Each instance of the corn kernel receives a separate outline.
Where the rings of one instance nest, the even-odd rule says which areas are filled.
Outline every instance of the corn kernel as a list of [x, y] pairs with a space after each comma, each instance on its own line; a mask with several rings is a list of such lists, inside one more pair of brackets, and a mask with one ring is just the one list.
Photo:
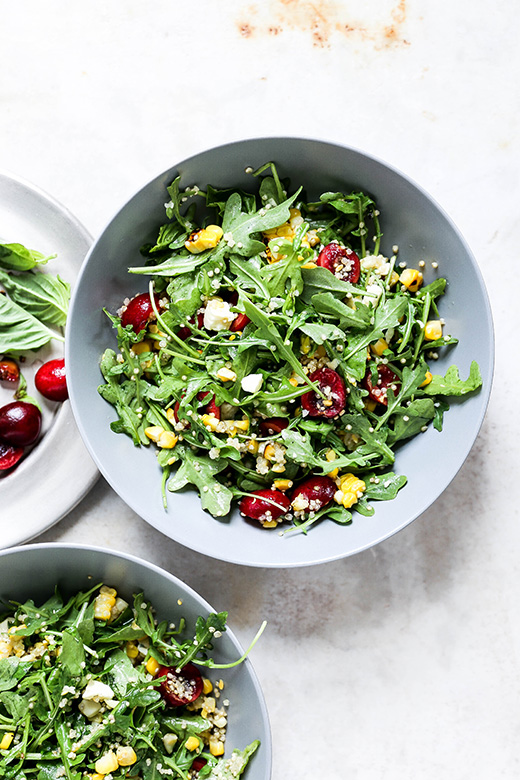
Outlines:
[[425, 379], [424, 380], [419, 386], [419, 387], [423, 387], [428, 385], [432, 380], [433, 376], [428, 370], [425, 375]]
[[201, 416], [201, 421], [203, 425], [213, 431], [216, 431], [219, 423], [219, 421], [214, 414], [205, 414]]
[[274, 460], [276, 455], [276, 451], [273, 445], [272, 444], [268, 444], [265, 448], [264, 450], [263, 457], [269, 461], [270, 461]]
[[119, 766], [116, 755], [113, 751], [110, 751], [98, 759], [95, 764], [95, 768], [96, 772], [102, 775], [105, 775], [115, 771], [119, 768]]
[[150, 657], [147, 661], [145, 665], [146, 671], [153, 676], [156, 675], [160, 667], [160, 665], [154, 657]]
[[310, 352], [311, 346], [311, 341], [309, 336], [303, 336], [302, 338], [301, 336], [300, 352], [303, 354], [307, 354]]
[[162, 434], [165, 432], [163, 428], [159, 426], [152, 426], [145, 428], [145, 435], [151, 440], [157, 443]]
[[373, 353], [378, 356], [381, 356], [388, 347], [388, 343], [383, 338], [379, 338], [374, 344], [370, 345], [370, 348]]
[[0, 742], [0, 749], [3, 750], [7, 750], [10, 746], [12, 742], [14, 737], [14, 733], [8, 732], [3, 735], [3, 736]]
[[92, 773], [87, 775], [90, 779], [91, 780], [104, 780], [105, 776], [106, 775], [101, 774], [96, 772], [97, 773]]
[[401, 284], [407, 289], [412, 292], [416, 292], [421, 285], [423, 281], [423, 277], [421, 273], [416, 269], [408, 268], [403, 271], [399, 277]]
[[301, 267], [305, 269], [309, 269], [316, 268], [317, 266], [317, 264], [311, 261], [307, 261], [304, 265], [303, 263]]
[[336, 468], [331, 471], [332, 472], [327, 473], [327, 476], [332, 479], [334, 479], [338, 476], [339, 470], [340, 469]]
[[176, 445], [179, 437], [170, 431], [163, 431], [163, 432], [157, 441], [157, 445], [161, 448], [166, 449], [172, 449]]
[[289, 479], [276, 479], [273, 483], [273, 487], [278, 490], [283, 491], [290, 489], [293, 485], [293, 481]]
[[239, 430], [243, 431], [247, 431], [249, 428], [249, 422], [248, 418], [243, 420], [234, 420], [233, 423], [233, 427]]
[[196, 750], [200, 747], [200, 742], [198, 738], [194, 736], [190, 736], [186, 741], [185, 746], [187, 750], [192, 751]]
[[442, 323], [438, 320], [431, 320], [426, 323], [424, 331], [424, 337], [426, 340], [433, 341], [442, 338]]
[[99, 595], [94, 599], [94, 617], [98, 619], [108, 621], [111, 617], [111, 609], [115, 606], [117, 593], [114, 589], [103, 586], [101, 586]]
[[388, 280], [388, 283], [391, 288], [397, 284], [399, 280], [399, 276], [397, 272], [393, 270]]
[[131, 746], [119, 746], [116, 750], [116, 756], [119, 766], [129, 766], [133, 764], [137, 761], [137, 756], [134, 750]]
[[281, 473], [285, 472], [286, 469], [285, 464], [279, 463], [273, 466], [271, 470], [275, 473]]
[[166, 411], [166, 416], [168, 420], [171, 424], [174, 424], [178, 421], [176, 421], [174, 409], [170, 406]]
[[223, 367], [218, 370], [216, 375], [220, 380], [224, 382], [231, 381], [236, 381], [237, 377], [235, 372], [225, 367]]
[[185, 247], [190, 253], [197, 254], [209, 249], [216, 247], [220, 241], [223, 235], [223, 231], [220, 226], [210, 225], [205, 228], [193, 232], [185, 243]]
[[328, 462], [332, 462], [336, 460], [337, 456], [336, 452], [332, 449], [328, 449], [325, 455], [325, 457]]
[[377, 406], [377, 402], [371, 398], [365, 397], [363, 400], [364, 408], [368, 411], [373, 411], [375, 410]]
[[132, 350], [136, 356], [143, 353], [152, 351], [152, 347], [151, 342], [147, 341], [148, 340], [144, 340], [138, 343], [137, 343], [132, 346]]
[[[222, 741], [210, 738], [209, 743], [209, 748], [212, 755], [216, 757], [224, 754], [224, 745]], [[265, 525], [264, 523], [264, 527], [266, 527]]]
[[251, 454], [256, 455], [258, 452], [259, 446], [258, 442], [254, 439], [249, 439], [246, 445], [246, 451]]
[[213, 685], [211, 681], [207, 678], [203, 678], [203, 693], [206, 695], [210, 693], [213, 689]]
[[131, 659], [135, 658], [137, 657], [139, 652], [137, 646], [135, 642], [128, 641], [126, 644], [125, 649], [127, 656]]

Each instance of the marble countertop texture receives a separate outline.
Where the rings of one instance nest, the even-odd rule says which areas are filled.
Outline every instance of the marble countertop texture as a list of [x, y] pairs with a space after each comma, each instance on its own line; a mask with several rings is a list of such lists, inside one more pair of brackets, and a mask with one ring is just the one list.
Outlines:
[[360, 148], [391, 163], [423, 185], [450, 215], [474, 251], [490, 295], [496, 330], [496, 375], [487, 417], [471, 454], [452, 484], [424, 515], [391, 539], [354, 557], [318, 566], [290, 570], [250, 569], [208, 559], [165, 538], [134, 514], [101, 479], [78, 507], [37, 541], [93, 543], [137, 554], [177, 574], [219, 609], [229, 609], [231, 627], [246, 645], [264, 617], [269, 626], [252, 656], [270, 712], [274, 747], [273, 779], [428, 780], [513, 779], [520, 774], [520, 565], [520, 498], [517, 376], [518, 312], [520, 110], [518, 84], [520, 73], [519, 24], [515, 0], [371, 0], [370, 4], [349, 0], [179, 1], [95, 0], [80, 4], [57, 0], [0, 0], [2, 55], [0, 61], [0, 166], [37, 184], [67, 206], [95, 237], [128, 196], [165, 168], [205, 148], [241, 138], [274, 135], [316, 137]]

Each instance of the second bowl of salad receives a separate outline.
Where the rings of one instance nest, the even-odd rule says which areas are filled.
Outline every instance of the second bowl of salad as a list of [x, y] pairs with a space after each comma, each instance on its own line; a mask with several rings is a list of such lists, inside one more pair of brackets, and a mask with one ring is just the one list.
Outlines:
[[71, 396], [80, 429], [102, 473], [130, 506], [159, 530], [189, 547], [218, 558], [251, 565], [278, 566], [310, 564], [349, 555], [390, 536], [424, 511], [442, 492], [463, 463], [482, 423], [491, 384], [493, 357], [492, 323], [486, 294], [475, 260], [450, 220], [418, 186], [387, 165], [358, 151], [316, 141], [297, 139], [263, 139], [232, 144], [200, 154], [163, 173], [136, 194], [111, 221], [88, 255], [76, 291], [69, 320], [67, 361]]

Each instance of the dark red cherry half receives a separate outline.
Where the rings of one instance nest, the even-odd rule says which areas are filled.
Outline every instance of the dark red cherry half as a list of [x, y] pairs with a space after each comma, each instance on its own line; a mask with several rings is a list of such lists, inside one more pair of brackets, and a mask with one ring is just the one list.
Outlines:
[[188, 663], [178, 671], [173, 667], [160, 666], [155, 677], [165, 677], [159, 684], [159, 690], [166, 703], [173, 707], [179, 707], [190, 703], [196, 700], [202, 692], [203, 688], [203, 680], [199, 670], [193, 663]]
[[362, 382], [363, 387], [367, 390], [371, 399], [386, 406], [388, 405], [387, 395], [388, 389], [391, 385], [395, 396], [400, 388], [400, 381], [397, 375], [385, 364], [380, 363], [377, 367], [378, 377], [377, 384], [373, 384], [370, 370], [367, 371]]
[[206, 759], [202, 757], [198, 756], [193, 761], [191, 765], [191, 770], [199, 772], [207, 763], [207, 759]]
[[296, 487], [291, 496], [292, 503], [298, 497], [303, 497], [307, 504], [306, 511], [317, 511], [321, 509], [331, 502], [337, 490], [334, 480], [327, 476], [312, 476]]
[[63, 359], [53, 359], [43, 364], [36, 373], [35, 378], [35, 385], [37, 390], [47, 399], [59, 402], [65, 401], [68, 397], [68, 391], [66, 379], [65, 367]]
[[346, 401], [346, 394], [344, 381], [338, 373], [332, 369], [325, 367], [318, 369], [308, 376], [313, 383], [317, 383], [320, 389], [326, 397], [325, 399], [312, 390], [302, 396], [301, 399], [302, 408], [312, 417], [323, 417], [332, 418], [339, 414], [344, 410]]
[[269, 436], [273, 435], [278, 434], [283, 430], [288, 427], [289, 423], [287, 419], [283, 418], [272, 418], [263, 420], [259, 423], [259, 427], [260, 431], [263, 436]]
[[[192, 330], [187, 326], [183, 326], [177, 333], [178, 337], [184, 340], [191, 336]], [[203, 328], [204, 322], [204, 313], [200, 311], [197, 315], [197, 326], [199, 330]], [[195, 320], [193, 316], [189, 320], [190, 323], [194, 324]]]
[[339, 279], [355, 284], [359, 280], [360, 272], [360, 261], [358, 256], [353, 250], [341, 246], [337, 243], [330, 243], [321, 250], [317, 260], [317, 265], [326, 268], [336, 275]]
[[[205, 411], [208, 414], [213, 414], [219, 421], [221, 418], [221, 408], [216, 404], [215, 400], [215, 396], [212, 396], [211, 400], [206, 404]], [[209, 391], [202, 391], [197, 394], [197, 400], [203, 400], [209, 395]]]
[[[121, 323], [123, 327], [131, 325], [135, 333], [138, 333], [145, 328], [149, 321], [155, 318], [155, 314], [150, 297], [149, 293], [142, 293], [133, 297], [124, 308], [121, 315]], [[160, 297], [155, 293], [154, 300], [157, 309], [160, 309]]]
[[0, 408], [0, 439], [16, 447], [22, 447], [33, 444], [39, 436], [42, 421], [41, 412], [35, 404], [22, 401], [15, 401]]
[[[252, 495], [243, 497], [240, 502], [239, 507], [240, 512], [248, 518], [260, 521], [275, 520], [288, 511], [290, 507], [290, 500], [284, 493], [278, 490], [266, 488], [255, 491]], [[276, 505], [272, 503], [276, 501]]]
[[0, 470], [6, 470], [11, 468], [16, 465], [23, 455], [24, 451], [23, 447], [16, 447], [5, 442], [0, 442]]
[[239, 313], [230, 326], [230, 330], [234, 332], [242, 331], [245, 327], [251, 320], [247, 315], [243, 313]]

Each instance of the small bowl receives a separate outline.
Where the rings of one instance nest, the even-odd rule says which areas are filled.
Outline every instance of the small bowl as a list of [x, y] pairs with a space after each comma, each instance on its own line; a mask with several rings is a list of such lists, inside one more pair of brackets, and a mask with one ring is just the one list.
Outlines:
[[[236, 142], [198, 154], [164, 172], [138, 191], [119, 211], [94, 244], [85, 261], [74, 294], [67, 330], [67, 360], [70, 396], [79, 429], [101, 472], [120, 496], [147, 522], [179, 543], [210, 556], [235, 563], [268, 567], [307, 565], [333, 560], [362, 551], [391, 536], [419, 516], [438, 498], [458, 472], [475, 441], [485, 414], [492, 382], [494, 347], [492, 318], [485, 288], [476, 261], [455, 226], [431, 197], [407, 177], [385, 163], [359, 151], [321, 141], [292, 138], [269, 138]], [[448, 289], [441, 302], [441, 314], [460, 343], [453, 349], [445, 349], [436, 364], [436, 373], [443, 373], [454, 362], [466, 378], [472, 359], [479, 362], [484, 387], [461, 403], [455, 401], [445, 417], [442, 434], [432, 428], [408, 442], [399, 450], [394, 470], [408, 476], [408, 483], [393, 501], [375, 503], [375, 514], [369, 518], [356, 515], [348, 527], [324, 520], [306, 535], [293, 533], [282, 536], [243, 521], [238, 512], [218, 521], [202, 510], [195, 489], [168, 495], [168, 511], [163, 508], [160, 486], [161, 474], [153, 452], [136, 448], [128, 437], [112, 433], [109, 426], [115, 417], [114, 409], [100, 397], [96, 389], [101, 382], [99, 359], [106, 347], [117, 345], [114, 332], [102, 308], [115, 312], [124, 299], [146, 288], [146, 279], [127, 273], [128, 267], [144, 264], [138, 249], [146, 242], [155, 240], [159, 226], [165, 222], [166, 187], [180, 174], [182, 187], [188, 185], [249, 188], [255, 184], [245, 170], [273, 160], [281, 177], [290, 177], [292, 188], [304, 184], [310, 199], [322, 192], [351, 188], [366, 191], [375, 198], [381, 214], [383, 234], [382, 252], [390, 256], [393, 244], [399, 245], [399, 259], [412, 265], [424, 258], [426, 282], [434, 279], [431, 263], [438, 263], [438, 273], [448, 278]]]
[[[12, 600], [23, 602], [30, 598], [37, 606], [51, 596], [57, 585], [64, 596], [71, 596], [81, 590], [87, 590], [97, 583], [104, 583], [115, 588], [121, 596], [132, 604], [132, 594], [142, 591], [155, 608], [159, 619], [171, 620], [173, 616], [184, 616], [192, 631], [199, 615], [206, 616], [215, 610], [198, 594], [179, 579], [158, 567], [130, 555], [95, 547], [64, 544], [33, 544], [23, 547], [16, 547], [0, 553], [0, 604]], [[268, 780], [271, 776], [271, 738], [268, 716], [262, 692], [250, 661], [246, 659], [242, 664], [227, 670], [219, 670], [219, 675], [224, 680], [226, 697], [229, 701], [226, 755], [230, 755], [233, 748], [242, 749], [258, 738], [261, 744], [249, 764], [243, 780]], [[212, 656], [217, 663], [228, 663], [240, 657], [244, 652], [230, 628], [215, 643]], [[182, 608], [177, 604], [178, 599], [182, 600]]]

